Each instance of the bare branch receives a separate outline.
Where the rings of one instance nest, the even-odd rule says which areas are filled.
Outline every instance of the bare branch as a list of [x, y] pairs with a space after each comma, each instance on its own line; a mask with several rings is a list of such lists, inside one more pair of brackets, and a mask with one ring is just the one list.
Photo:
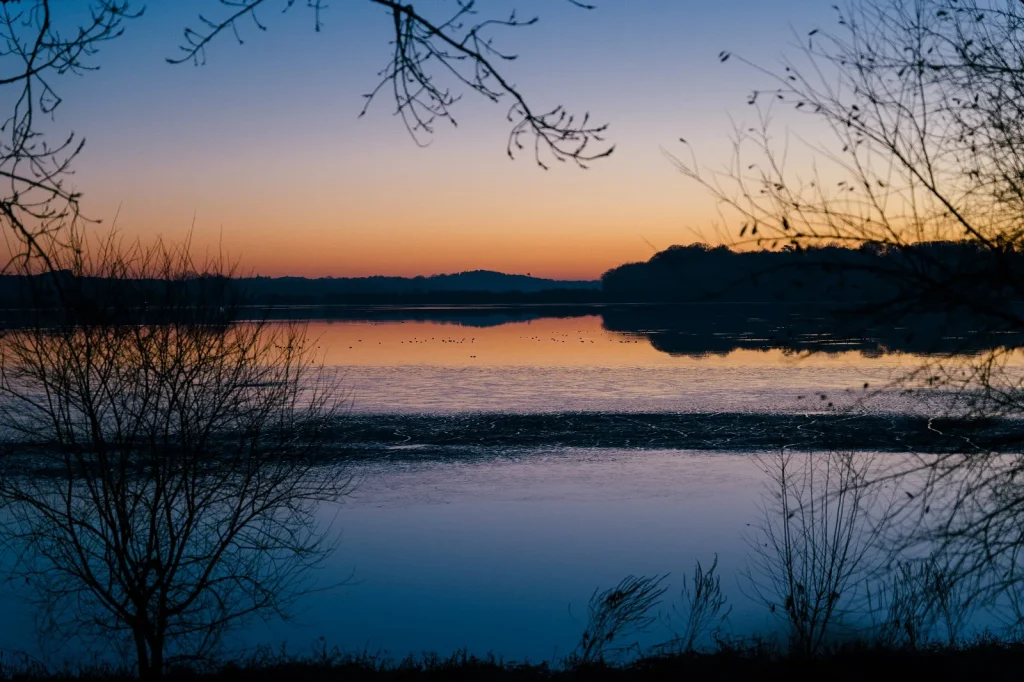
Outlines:
[[[610, 155], [615, 149], [604, 140], [608, 125], [593, 123], [589, 113], [573, 114], [560, 105], [549, 109], [535, 109], [499, 67], [518, 58], [515, 53], [504, 51], [495, 44], [494, 30], [524, 28], [537, 23], [538, 17], [519, 18], [514, 10], [506, 18], [480, 18], [476, 0], [459, 0], [451, 14], [435, 20], [408, 4], [392, 0], [366, 0], [386, 10], [393, 32], [391, 61], [379, 72], [380, 81], [365, 97], [361, 117], [381, 92], [388, 90], [395, 104], [395, 111], [417, 144], [427, 145], [439, 120], [458, 125], [452, 109], [463, 96], [442, 83], [445, 78], [463, 89], [496, 103], [511, 99], [507, 117], [512, 126], [506, 149], [511, 159], [521, 150], [530, 149], [541, 168], [548, 168], [552, 160], [559, 162], [571, 161], [583, 168], [590, 162]], [[246, 22], [262, 32], [268, 28], [257, 12], [274, 3], [264, 0], [218, 0], [227, 10], [226, 16], [214, 20], [200, 15], [198, 28], [186, 28], [180, 56], [167, 60], [173, 63], [206, 63], [206, 48], [222, 34], [229, 32], [242, 44], [241, 25]], [[324, 6], [319, 0], [309, 0], [306, 6], [314, 12], [314, 28], [321, 31]], [[280, 0], [283, 12], [293, 8], [296, 0]], [[594, 6], [575, 0], [567, 0], [571, 5], [588, 10]]]

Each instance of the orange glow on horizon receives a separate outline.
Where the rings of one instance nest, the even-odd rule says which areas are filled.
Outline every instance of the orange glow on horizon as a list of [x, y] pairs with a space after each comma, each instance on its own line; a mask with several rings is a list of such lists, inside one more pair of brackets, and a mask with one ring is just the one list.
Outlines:
[[[657, 155], [655, 146], [651, 157], [641, 162], [624, 155], [587, 171], [565, 168], [547, 173], [527, 165], [489, 157], [476, 169], [462, 156], [439, 155], [439, 149], [418, 150], [400, 161], [382, 155], [359, 167], [342, 166], [311, 155], [289, 160], [267, 175], [255, 158], [231, 158], [184, 175], [171, 166], [157, 166], [135, 177], [125, 168], [106, 182], [85, 188], [90, 216], [105, 218], [104, 230], [116, 214], [118, 227], [127, 235], [145, 240], [160, 235], [172, 243], [192, 234], [193, 247], [200, 252], [221, 250], [240, 262], [242, 271], [268, 276], [342, 277], [431, 275], [481, 269], [559, 279], [590, 280], [623, 263], [642, 261], [668, 246], [717, 239], [699, 234], [721, 220], [708, 194], [683, 182], [676, 171]], [[294, 177], [312, 177], [308, 185], [295, 185]]]
[[[217, 231], [198, 226], [191, 233], [180, 226], [150, 222], [147, 231], [119, 228], [127, 241], [151, 242], [155, 234], [172, 245], [188, 239], [196, 256], [222, 253], [229, 262], [236, 263], [241, 276], [366, 277], [375, 275], [409, 277], [483, 270], [563, 280], [597, 280], [606, 271], [626, 263], [648, 260], [657, 251], [673, 245], [699, 241], [690, 232], [668, 228], [646, 230], [643, 234], [634, 230], [595, 229], [587, 236], [582, 228], [524, 230], [501, 226], [475, 232], [461, 229], [397, 228], [368, 231], [312, 225], [295, 225], [282, 229], [256, 222], [226, 223]], [[96, 234], [105, 234], [107, 225], [96, 226]]]

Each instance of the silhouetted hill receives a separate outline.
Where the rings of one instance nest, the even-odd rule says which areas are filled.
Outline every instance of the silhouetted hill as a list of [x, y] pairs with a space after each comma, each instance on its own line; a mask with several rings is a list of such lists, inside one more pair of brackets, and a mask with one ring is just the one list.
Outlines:
[[596, 292], [600, 290], [600, 281], [556, 280], [482, 270], [467, 272], [407, 278], [399, 277], [376, 276], [357, 278], [328, 278], [310, 279], [299, 277], [259, 277], [237, 279], [236, 284], [244, 295], [255, 303], [313, 303], [336, 304], [340, 303], [436, 301], [461, 302], [480, 302], [496, 297], [503, 300], [512, 295], [534, 295], [553, 292], [564, 292], [569, 301], [575, 300], [570, 292]]

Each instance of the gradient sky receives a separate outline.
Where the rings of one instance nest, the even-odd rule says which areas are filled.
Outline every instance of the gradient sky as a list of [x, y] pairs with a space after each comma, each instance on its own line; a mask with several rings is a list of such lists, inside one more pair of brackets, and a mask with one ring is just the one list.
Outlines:
[[[765, 79], [737, 62], [718, 63], [718, 52], [731, 49], [760, 63], [774, 64], [800, 33], [831, 20], [830, 2], [810, 0], [599, 0], [596, 11], [581, 11], [557, 0], [480, 0], [481, 11], [539, 13], [540, 25], [505, 33], [503, 46], [522, 55], [506, 71], [538, 108], [563, 103], [610, 122], [617, 153], [585, 172], [564, 164], [544, 173], [527, 155], [513, 162], [505, 156], [506, 108], [467, 96], [455, 111], [460, 128], [441, 126], [431, 146], [419, 149], [410, 139], [387, 98], [378, 100], [364, 119], [356, 119], [363, 99], [388, 57], [388, 16], [370, 3], [354, 0], [331, 2], [319, 34], [301, 1], [287, 14], [264, 13], [268, 31], [243, 30], [244, 46], [226, 36], [209, 51], [206, 66], [169, 65], [183, 30], [201, 11], [216, 17], [223, 11], [214, 0], [149, 0], [146, 14], [96, 58], [101, 70], [61, 81], [57, 130], [72, 128], [88, 140], [75, 177], [89, 215], [109, 222], [120, 206], [118, 225], [129, 236], [182, 238], [195, 218], [194, 245], [203, 250], [219, 244], [246, 269], [264, 275], [346, 276], [428, 274], [482, 268], [561, 278], [592, 278], [622, 262], [646, 259], [654, 250], [712, 234], [716, 208], [704, 190], [682, 178], [661, 153], [686, 136], [707, 166], [722, 166], [728, 161], [733, 114], [740, 122], [754, 114], [744, 103], [746, 93]], [[420, 0], [422, 10], [452, 2]]]

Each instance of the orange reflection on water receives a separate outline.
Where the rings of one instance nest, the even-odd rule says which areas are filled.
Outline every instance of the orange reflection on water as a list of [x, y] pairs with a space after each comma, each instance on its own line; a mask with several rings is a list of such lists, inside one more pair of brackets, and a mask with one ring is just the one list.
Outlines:
[[310, 321], [307, 335], [315, 344], [318, 356], [328, 365], [355, 366], [388, 366], [421, 365], [462, 367], [479, 366], [624, 367], [781, 367], [790, 366], [825, 367], [877, 367], [881, 364], [912, 367], [921, 363], [918, 356], [894, 354], [882, 357], [865, 355], [858, 350], [832, 353], [796, 354], [780, 349], [761, 350], [737, 349], [726, 354], [688, 355], [670, 355], [654, 348], [645, 336], [606, 331], [602, 326], [601, 317], [595, 315], [570, 318], [548, 318], [483, 327], [431, 321]]

